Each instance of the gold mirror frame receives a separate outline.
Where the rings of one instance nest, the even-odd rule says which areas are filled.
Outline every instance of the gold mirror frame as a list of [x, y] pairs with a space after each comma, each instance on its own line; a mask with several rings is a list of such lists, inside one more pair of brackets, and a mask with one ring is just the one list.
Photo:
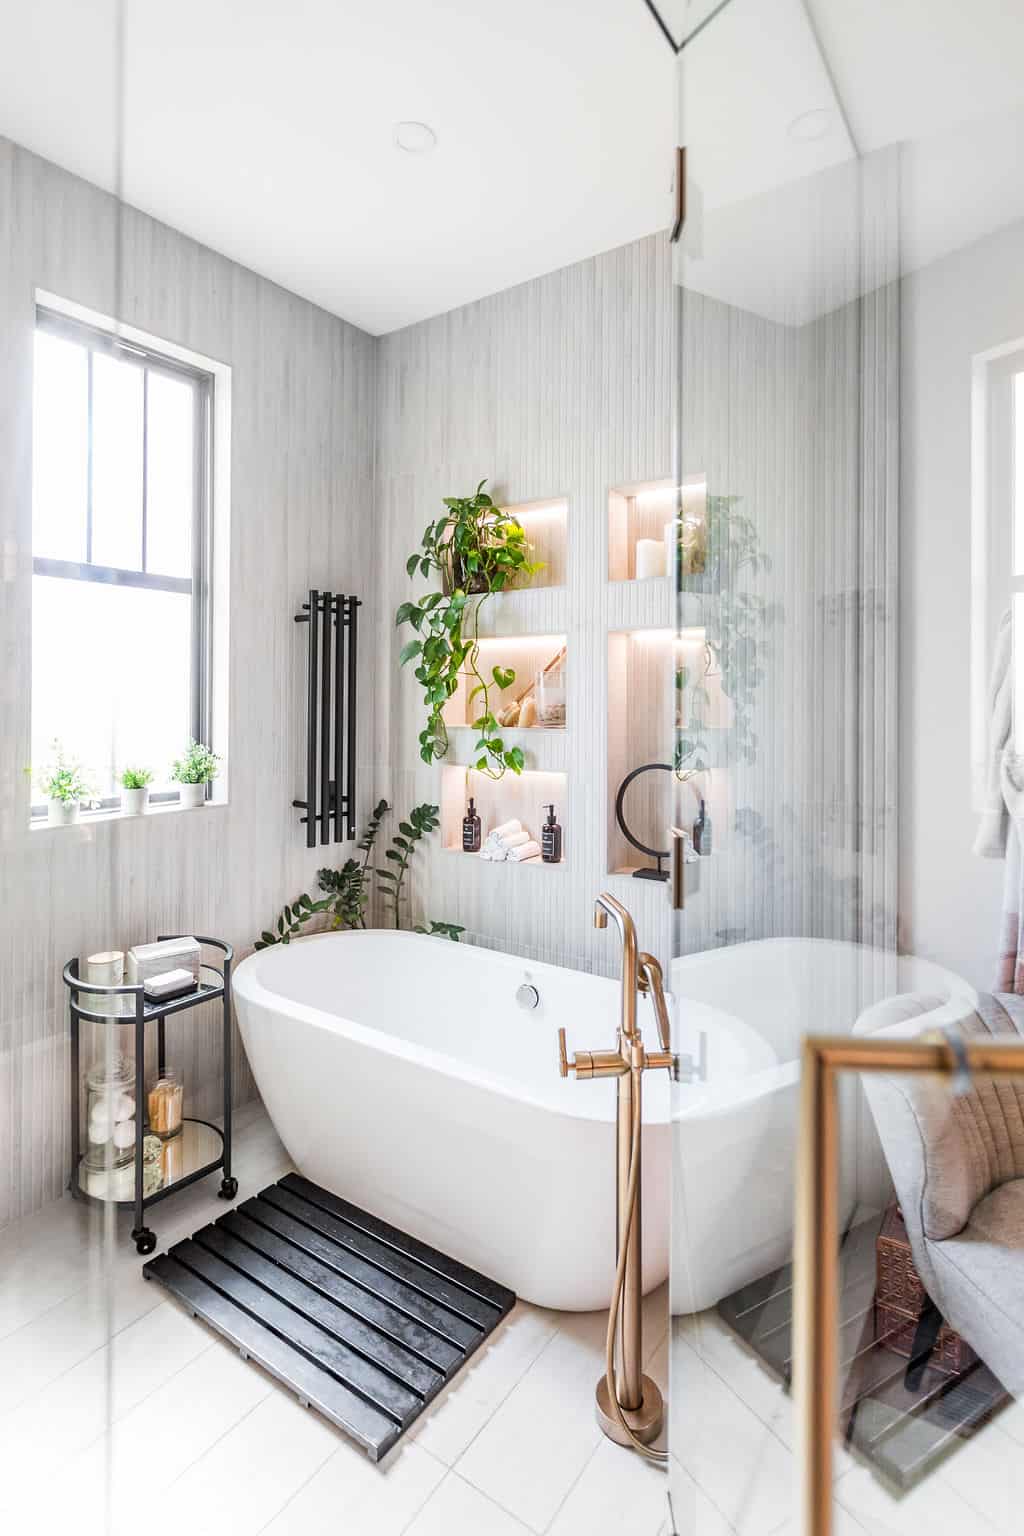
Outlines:
[[838, 1191], [839, 1143], [838, 1073], [845, 1071], [881, 1073], [933, 1073], [951, 1079], [967, 1070], [971, 1080], [1024, 1078], [1024, 1045], [965, 1039], [957, 1050], [943, 1038], [929, 1035], [904, 1041], [843, 1037], [807, 1037], [802, 1048], [796, 1223], [794, 1259], [795, 1325], [794, 1392], [799, 1434], [800, 1500], [803, 1536], [833, 1536], [833, 1440], [838, 1413], [839, 1247]]

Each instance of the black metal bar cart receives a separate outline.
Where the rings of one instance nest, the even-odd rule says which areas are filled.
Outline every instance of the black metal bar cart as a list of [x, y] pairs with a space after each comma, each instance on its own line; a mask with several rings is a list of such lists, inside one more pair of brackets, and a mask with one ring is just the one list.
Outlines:
[[[218, 1194], [229, 1201], [237, 1195], [237, 1181], [232, 1175], [232, 1073], [231, 972], [234, 951], [229, 943], [194, 934], [200, 945], [220, 950], [224, 957], [221, 966], [201, 964], [198, 985], [190, 992], [161, 1003], [146, 1000], [144, 983], [107, 986], [85, 981], [80, 975], [77, 956], [66, 964], [61, 975], [70, 992], [71, 1067], [71, 1154], [70, 1188], [73, 1198], [134, 1210], [132, 1237], [140, 1255], [154, 1252], [157, 1235], [145, 1225], [144, 1214], [149, 1207], [218, 1170], [224, 1170]], [[173, 1165], [164, 1172], [160, 1186], [146, 1194], [144, 1186], [144, 1151], [146, 1110], [145, 1053], [148, 1027], [156, 1025], [158, 1074], [163, 1077], [166, 1067], [165, 1035], [167, 1017], [221, 998], [223, 1010], [223, 1129], [206, 1121], [184, 1116], [179, 1140], [173, 1149]], [[89, 1191], [89, 1174], [81, 1148], [80, 1023], [84, 1022], [133, 1028], [135, 1051], [135, 1110], [134, 1173], [131, 1196], [98, 1195]], [[120, 998], [128, 1000], [116, 1006], [125, 1012], [102, 1011], [82, 1004], [82, 994], [86, 1000]], [[160, 942], [185, 935], [159, 935]]]

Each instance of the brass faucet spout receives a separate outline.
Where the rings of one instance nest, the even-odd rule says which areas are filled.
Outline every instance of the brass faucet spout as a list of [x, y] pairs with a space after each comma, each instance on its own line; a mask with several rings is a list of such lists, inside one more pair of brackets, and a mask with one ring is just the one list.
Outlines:
[[628, 910], [615, 898], [608, 893], [603, 893], [596, 899], [594, 919], [596, 928], [606, 928], [610, 916], [618, 931], [622, 948], [621, 993], [621, 1035], [625, 1041], [632, 1042], [636, 1034], [636, 999], [638, 988], [638, 946], [634, 922]]

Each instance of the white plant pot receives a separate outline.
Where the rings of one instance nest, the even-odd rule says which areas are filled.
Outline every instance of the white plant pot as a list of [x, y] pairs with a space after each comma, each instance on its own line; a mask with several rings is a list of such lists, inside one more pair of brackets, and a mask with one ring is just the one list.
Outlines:
[[144, 814], [147, 808], [149, 796], [148, 785], [137, 788], [122, 788], [121, 794], [122, 810], [125, 816], [134, 816]]
[[60, 826], [74, 825], [79, 821], [80, 807], [80, 802], [51, 799], [48, 803], [48, 810], [47, 817], [49, 825]]
[[180, 803], [183, 808], [198, 808], [202, 806], [205, 800], [206, 784], [197, 784], [179, 783]]

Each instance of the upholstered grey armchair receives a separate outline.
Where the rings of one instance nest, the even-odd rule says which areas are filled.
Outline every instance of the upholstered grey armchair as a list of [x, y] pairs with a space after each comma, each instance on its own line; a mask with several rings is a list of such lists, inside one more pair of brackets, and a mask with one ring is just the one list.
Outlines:
[[[864, 1086], [900, 1203], [918, 1273], [935, 1306], [1012, 1393], [1024, 1396], [1024, 1082], [978, 1083], [963, 1097], [953, 1097], [949, 1084], [926, 1075], [880, 1076], [865, 1074]], [[857, 1025], [876, 1037], [907, 1038], [920, 1032], [920, 1015], [936, 1007], [940, 999], [912, 994], [879, 1003]], [[1024, 998], [980, 996], [977, 1011], [958, 1021], [964, 1035], [1024, 1036]]]

